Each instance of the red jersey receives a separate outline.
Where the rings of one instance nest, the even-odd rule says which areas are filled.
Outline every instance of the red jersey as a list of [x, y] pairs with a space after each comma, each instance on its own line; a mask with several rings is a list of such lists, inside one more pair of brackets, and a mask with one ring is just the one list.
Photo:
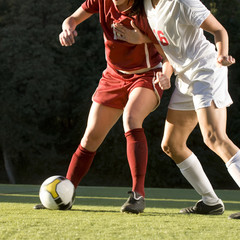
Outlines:
[[[114, 30], [113, 23], [120, 23], [129, 28], [132, 29], [130, 22], [133, 20], [135, 25], [146, 35], [148, 35], [150, 39], [156, 39], [149, 25], [146, 17], [137, 18], [136, 16], [129, 17], [128, 14], [130, 12], [120, 12], [113, 3], [112, 0], [86, 0], [82, 5], [82, 7], [86, 12], [94, 14], [95, 13], [99, 13], [99, 19], [103, 30], [105, 47], [105, 52], [107, 64], [111, 67], [117, 70], [133, 71], [145, 68], [151, 68], [157, 65], [163, 60], [152, 43], [139, 44], [137, 45], [129, 43], [116, 39], [116, 33]], [[158, 44], [157, 39], [154, 43]]]

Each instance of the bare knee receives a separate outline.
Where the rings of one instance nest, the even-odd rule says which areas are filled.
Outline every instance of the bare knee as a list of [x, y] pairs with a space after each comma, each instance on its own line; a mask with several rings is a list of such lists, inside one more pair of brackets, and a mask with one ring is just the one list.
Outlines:
[[227, 135], [220, 135], [216, 132], [213, 132], [209, 131], [204, 137], [203, 135], [203, 140], [206, 145], [212, 150], [216, 152], [218, 148], [225, 145], [225, 144], [228, 140], [228, 139]]
[[89, 151], [96, 151], [98, 149], [102, 142], [104, 138], [104, 137], [94, 133], [87, 133], [89, 134], [84, 134], [83, 138], [81, 139], [81, 143], [82, 147], [83, 147]]
[[174, 141], [170, 140], [163, 140], [161, 144], [161, 147], [164, 153], [165, 153], [172, 158], [176, 155], [179, 155], [176, 153], [180, 152], [181, 146], [175, 143]]
[[141, 119], [138, 115], [133, 113], [134, 112], [126, 112], [128, 113], [124, 113], [123, 117], [123, 121], [124, 129], [127, 130], [138, 128], [141, 128], [142, 126], [143, 119]]
[[183, 161], [188, 157], [190, 156], [191, 152], [191, 150], [187, 147], [186, 142], [182, 141], [179, 141], [175, 139], [165, 140], [163, 138], [162, 144], [161, 142], [161, 147], [164, 152], [165, 153], [174, 160], [175, 163], [177, 164]]

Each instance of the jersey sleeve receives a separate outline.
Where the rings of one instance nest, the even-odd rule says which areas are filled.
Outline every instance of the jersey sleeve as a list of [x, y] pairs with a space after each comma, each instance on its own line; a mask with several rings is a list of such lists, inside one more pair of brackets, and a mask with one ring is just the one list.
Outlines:
[[99, 0], [86, 0], [81, 6], [86, 12], [91, 13], [98, 13], [99, 11]]
[[204, 4], [199, 0], [180, 0], [180, 1], [182, 4], [182, 11], [183, 11], [187, 22], [192, 25], [196, 27], [200, 27], [200, 26], [210, 14], [210, 12]]

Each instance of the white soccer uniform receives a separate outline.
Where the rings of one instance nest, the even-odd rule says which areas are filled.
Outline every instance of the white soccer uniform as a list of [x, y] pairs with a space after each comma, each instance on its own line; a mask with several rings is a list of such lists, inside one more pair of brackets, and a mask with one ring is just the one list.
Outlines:
[[155, 35], [174, 69], [174, 73], [177, 75], [175, 84], [176, 86], [168, 108], [179, 110], [192, 110], [210, 106], [213, 100], [218, 108], [225, 107], [232, 104], [232, 100], [228, 92], [228, 88], [227, 67], [219, 67], [216, 65], [217, 61], [217, 52], [214, 45], [206, 39], [200, 26], [209, 15], [210, 11], [198, 0], [160, 0], [156, 7], [153, 8], [151, 0], [145, 0], [144, 5], [149, 23]]

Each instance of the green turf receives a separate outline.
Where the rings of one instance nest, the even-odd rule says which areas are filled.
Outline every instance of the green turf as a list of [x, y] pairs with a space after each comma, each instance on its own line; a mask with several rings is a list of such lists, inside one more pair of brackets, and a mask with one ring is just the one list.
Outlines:
[[39, 202], [38, 194], [39, 186], [25, 185], [0, 185], [0, 240], [26, 239], [39, 240], [63, 240], [67, 239], [72, 240], [78, 239], [85, 240], [113, 240], [117, 239], [128, 240], [143, 240], [147, 239], [152, 240], [172, 239], [183, 240], [202, 240], [225, 239], [234, 240], [240, 238], [240, 220], [229, 220], [227, 215], [240, 210], [240, 191], [226, 190], [217, 191], [218, 196], [224, 201], [226, 209], [225, 213], [220, 216], [184, 215], [178, 213], [180, 208], [192, 205], [200, 198], [193, 190], [179, 189], [146, 189], [146, 202], [147, 206], [144, 213], [137, 215], [120, 213], [120, 208], [127, 198], [127, 194], [128, 188], [98, 187], [79, 187], [77, 191], [77, 195], [75, 203], [71, 211], [40, 210], [34, 210], [33, 206]]

